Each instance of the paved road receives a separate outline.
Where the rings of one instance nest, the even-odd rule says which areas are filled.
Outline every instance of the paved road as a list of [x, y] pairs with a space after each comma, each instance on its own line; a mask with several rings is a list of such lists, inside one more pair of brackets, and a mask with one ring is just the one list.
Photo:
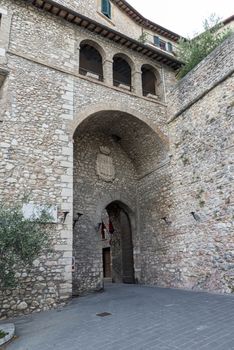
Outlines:
[[[234, 350], [234, 297], [156, 288], [128, 285], [109, 285], [104, 293], [95, 294], [73, 300], [69, 305], [60, 311], [56, 310], [16, 319], [17, 335], [20, 337], [7, 347], [7, 350], [118, 350], [176, 350]], [[113, 314], [105, 317], [99, 317], [95, 314], [106, 312]]]

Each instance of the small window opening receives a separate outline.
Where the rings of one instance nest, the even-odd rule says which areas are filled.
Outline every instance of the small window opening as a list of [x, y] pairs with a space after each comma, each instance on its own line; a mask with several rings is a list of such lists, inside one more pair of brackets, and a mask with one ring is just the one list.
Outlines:
[[131, 68], [127, 61], [123, 59], [123, 58], [119, 56], [115, 56], [113, 60], [113, 85], [130, 91], [132, 90], [131, 83]]
[[154, 45], [165, 51], [167, 51], [167, 47], [166, 42], [159, 38], [160, 37], [154, 36]]
[[168, 51], [168, 52], [172, 53], [173, 51], [173, 47], [171, 43], [169, 42], [167, 43]]
[[101, 11], [104, 15], [110, 19], [111, 19], [111, 4], [109, 0], [102, 0], [101, 3]]
[[80, 51], [80, 62], [79, 73], [88, 77], [90, 77], [98, 80], [103, 81], [103, 70], [102, 57], [98, 50], [96, 49], [92, 46], [85, 43], [81, 44]]
[[156, 96], [156, 87], [157, 81], [153, 68], [147, 66], [143, 66], [142, 69], [142, 84], [143, 96], [147, 96], [152, 95]]
[[160, 45], [159, 46], [161, 49], [166, 51], [166, 42], [165, 42], [161, 40], [160, 41]]

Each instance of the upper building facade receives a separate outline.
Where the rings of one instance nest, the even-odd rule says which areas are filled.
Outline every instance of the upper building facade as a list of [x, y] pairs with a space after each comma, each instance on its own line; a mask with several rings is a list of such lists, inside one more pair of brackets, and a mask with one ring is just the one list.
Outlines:
[[[200, 208], [199, 200], [214, 190], [204, 184], [196, 167], [197, 163], [192, 147], [195, 141], [189, 137], [196, 133], [196, 149], [203, 149], [204, 144], [200, 144], [199, 132], [212, 137], [201, 122], [202, 116], [195, 112], [196, 131], [189, 122], [186, 131], [180, 122], [169, 122], [169, 117], [178, 113], [180, 102], [187, 109], [186, 91], [188, 87], [192, 101], [193, 87], [199, 83], [199, 74], [174, 95], [168, 95], [176, 85], [176, 71], [182, 65], [174, 53], [178, 35], [145, 19], [124, 0], [103, 1], [1, 0], [0, 10], [0, 201], [8, 205], [23, 204], [25, 197], [29, 199], [27, 210], [50, 205], [55, 213], [50, 228], [50, 234], [53, 239], [53, 252], [46, 252], [36, 261], [31, 271], [21, 270], [16, 273], [20, 287], [15, 290], [0, 291], [0, 316], [11, 316], [21, 312], [26, 313], [50, 308], [74, 295], [102, 289], [104, 278], [111, 277], [115, 282], [142, 283], [171, 287], [212, 290], [230, 292], [230, 273], [225, 274], [221, 264], [207, 258], [206, 233], [195, 219]], [[211, 202], [206, 209], [207, 217], [214, 209]], [[215, 225], [210, 229], [214, 237], [219, 230]], [[228, 54], [226, 48], [223, 52], [223, 62], [227, 62]], [[204, 179], [210, 176], [204, 163]], [[186, 152], [191, 152], [191, 164], [186, 157]], [[219, 91], [221, 104], [225, 101]], [[191, 243], [193, 253], [187, 248]], [[226, 236], [226, 248], [230, 237]], [[169, 110], [171, 104], [176, 111]]]
[[93, 0], [86, 3], [82, 1], [72, 1], [74, 0], [66, 1], [58, 0], [57, 2], [74, 10], [112, 29], [120, 32], [133, 39], [144, 41], [168, 53], [173, 53], [176, 43], [180, 37], [179, 35], [161, 26], [146, 19], [129, 4], [124, 0]]
[[[108, 46], [110, 42], [116, 43], [116, 54], [130, 51], [132, 57], [128, 59], [128, 65], [131, 70], [131, 79], [127, 78], [130, 91], [143, 90], [143, 96], [149, 91], [149, 95], [157, 95], [153, 81], [148, 84], [152, 86], [147, 86], [141, 89], [137, 80], [137, 72], [143, 75], [144, 84], [149, 76], [153, 77], [154, 74], [161, 91], [158, 93], [162, 95], [162, 89], [167, 90], [166, 86], [171, 84], [166, 82], [168, 76], [163, 83], [163, 66], [171, 68], [166, 71], [172, 72], [179, 67], [180, 63], [174, 55], [174, 46], [179, 36], [145, 19], [139, 14], [129, 5], [125, 2], [95, 1], [90, 1], [87, 3], [76, 1], [70, 3], [66, 2], [66, 8], [61, 1], [54, 2], [50, 1], [37, 1], [33, 3], [35, 7], [43, 8], [43, 12], [59, 18], [65, 19], [64, 23], [73, 23], [73, 37], [68, 40], [62, 38], [64, 46], [60, 48], [55, 46], [56, 38], [62, 33], [54, 33], [55, 37], [55, 41], [50, 43], [52, 51], [54, 48], [60, 60], [67, 47], [71, 56], [71, 45], [74, 45], [73, 60], [79, 67], [79, 73], [84, 75], [87, 69], [94, 73], [93, 78], [95, 74], [95, 62], [101, 61], [102, 68], [96, 67], [99, 76], [98, 79], [103, 81], [107, 80], [108, 61], [112, 63], [114, 57], [102, 45], [103, 39], [107, 39]], [[9, 26], [11, 22], [11, 14], [7, 14], [6, 9], [2, 8], [1, 13], [1, 25], [0, 58], [2, 63], [6, 62], [6, 51], [9, 46]], [[50, 34], [45, 29], [45, 38], [41, 38], [41, 48], [35, 47], [35, 52], [31, 51], [31, 55], [38, 57], [46, 55], [44, 42]], [[24, 31], [22, 34], [22, 46], [17, 40], [17, 45], [20, 45], [20, 51], [24, 51], [28, 49], [27, 40], [31, 41], [31, 38], [25, 38]], [[27, 27], [34, 25], [34, 18], [29, 15], [27, 19]], [[93, 37], [96, 41], [96, 48], [84, 42], [86, 40], [92, 40]], [[77, 27], [82, 28], [83, 41], [81, 35], [77, 39]], [[84, 56], [90, 55], [94, 58], [88, 63]], [[134, 58], [138, 56], [141, 62], [138, 63]], [[47, 52], [48, 60], [51, 60], [50, 52]], [[53, 65], [59, 60], [53, 57]], [[117, 69], [122, 64], [118, 62], [116, 65]], [[80, 55], [78, 53], [78, 49], [82, 49]], [[81, 68], [78, 62], [79, 58], [81, 61]], [[152, 68], [149, 64], [153, 62]], [[22, 26], [22, 30], [27, 29]], [[43, 51], [40, 56], [40, 50]], [[157, 67], [153, 67], [156, 63]], [[118, 72], [116, 78], [118, 80]]]

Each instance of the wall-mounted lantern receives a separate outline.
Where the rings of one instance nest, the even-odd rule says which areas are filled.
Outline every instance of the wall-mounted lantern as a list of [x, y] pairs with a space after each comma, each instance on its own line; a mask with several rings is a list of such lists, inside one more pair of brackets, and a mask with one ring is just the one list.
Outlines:
[[72, 272], [75, 272], [75, 258], [73, 255], [72, 260]]
[[164, 217], [160, 219], [163, 220], [165, 224], [170, 225], [171, 225], [172, 222], [168, 220], [168, 218], [167, 217]]
[[77, 217], [73, 219], [73, 229], [74, 229], [81, 216], [83, 216], [83, 214], [78, 212], [77, 215]]
[[61, 220], [63, 224], [65, 223], [67, 216], [69, 213], [69, 211], [63, 211], [62, 213], [63, 215]]
[[191, 214], [196, 221], [200, 221], [201, 220], [199, 216], [197, 216], [199, 215], [194, 212], [191, 212]]

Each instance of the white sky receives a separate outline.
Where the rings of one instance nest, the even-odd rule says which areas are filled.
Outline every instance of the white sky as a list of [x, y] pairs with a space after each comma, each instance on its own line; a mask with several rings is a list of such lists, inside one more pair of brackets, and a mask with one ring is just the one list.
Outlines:
[[214, 13], [223, 20], [234, 14], [234, 0], [158, 0], [127, 0], [133, 7], [145, 17], [166, 28], [175, 32], [176, 33], [186, 37], [192, 37], [194, 34], [202, 31], [202, 24], [204, 20]]

